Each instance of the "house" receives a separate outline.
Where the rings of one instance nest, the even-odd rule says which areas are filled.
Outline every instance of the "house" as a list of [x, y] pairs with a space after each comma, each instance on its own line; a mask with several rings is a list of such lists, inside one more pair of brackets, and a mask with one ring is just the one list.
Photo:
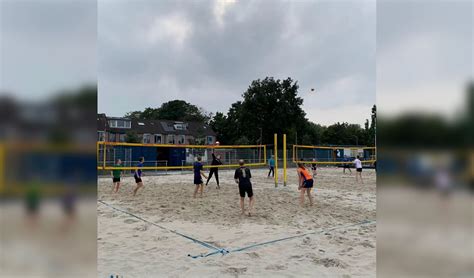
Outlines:
[[138, 140], [145, 145], [131, 148], [123, 148], [115, 147], [112, 151], [108, 150], [106, 161], [114, 162], [119, 157], [126, 163], [134, 164], [141, 156], [145, 158], [146, 163], [151, 163], [146, 166], [158, 166], [160, 162], [166, 161], [166, 166], [179, 166], [193, 162], [196, 155], [203, 156], [203, 159], [207, 159], [208, 155], [206, 151], [202, 149], [198, 149], [178, 147], [167, 147], [155, 146], [152, 144], [197, 145], [210, 145], [216, 143], [216, 134], [208, 125], [197, 122], [188, 122], [164, 120], [142, 120], [114, 117], [108, 117], [104, 114], [98, 114], [97, 121], [97, 140], [103, 142], [127, 142], [127, 134], [133, 132], [138, 136]]
[[190, 145], [197, 144], [214, 144], [216, 140], [216, 134], [208, 125], [197, 122], [188, 122], [164, 120], [141, 120], [116, 117], [108, 117], [104, 114], [98, 114], [97, 119], [97, 140], [111, 142], [126, 142], [127, 133], [132, 132], [136, 133], [140, 139], [141, 143], [146, 144], [186, 144]]

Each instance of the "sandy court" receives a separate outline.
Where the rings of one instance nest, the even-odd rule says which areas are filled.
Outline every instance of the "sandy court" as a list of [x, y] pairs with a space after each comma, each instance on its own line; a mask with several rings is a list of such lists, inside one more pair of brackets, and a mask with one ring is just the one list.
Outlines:
[[[315, 206], [309, 207], [307, 198], [305, 208], [299, 207], [296, 172], [294, 168], [288, 170], [288, 186], [275, 188], [273, 180], [266, 178], [267, 171], [263, 169], [252, 169], [252, 179], [255, 198], [255, 215], [250, 217], [240, 215], [238, 188], [233, 179], [233, 170], [220, 170], [221, 189], [217, 190], [214, 178], [207, 187], [203, 198], [192, 198], [194, 188], [192, 173], [155, 176], [143, 176], [145, 187], [134, 198], [131, 194], [134, 184], [133, 177], [122, 177], [122, 187], [118, 194], [112, 194], [112, 178], [98, 178], [98, 199], [167, 228], [216, 246], [230, 250], [249, 245], [310, 232], [348, 225], [366, 220], [376, 220], [376, 176], [374, 170], [363, 169], [364, 185], [356, 184], [354, 174], [342, 174], [342, 169], [332, 168], [321, 168], [315, 182]], [[225, 255], [218, 255], [194, 259], [188, 256], [208, 253], [214, 251], [188, 239], [98, 203], [98, 269], [100, 278], [116, 274], [126, 277], [252, 277], [314, 277], [354, 275], [375, 276], [376, 264], [376, 224], [356, 226], [300, 237]]]

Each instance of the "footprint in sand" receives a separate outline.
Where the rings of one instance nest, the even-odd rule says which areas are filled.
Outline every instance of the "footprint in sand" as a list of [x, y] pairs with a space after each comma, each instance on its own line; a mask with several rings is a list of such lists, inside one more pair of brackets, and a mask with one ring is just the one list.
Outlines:
[[248, 256], [251, 258], [260, 258], [260, 257], [257, 253], [253, 252], [249, 253], [248, 252]]
[[227, 269], [223, 272], [235, 275], [237, 275], [245, 273], [247, 271], [247, 267], [239, 268], [233, 267], [231, 267]]
[[287, 269], [287, 267], [283, 265], [270, 265], [264, 268], [267, 270], [283, 270]]
[[124, 223], [129, 224], [135, 223], [139, 221], [134, 219], [129, 218], [125, 220], [124, 219]]
[[319, 265], [323, 265], [326, 267], [331, 267], [346, 268], [348, 265], [342, 261], [338, 259], [332, 258], [314, 258], [313, 261], [313, 263]]
[[369, 242], [365, 241], [367, 242], [362, 242], [360, 245], [364, 246], [362, 247], [371, 248], [375, 248], [375, 246]]

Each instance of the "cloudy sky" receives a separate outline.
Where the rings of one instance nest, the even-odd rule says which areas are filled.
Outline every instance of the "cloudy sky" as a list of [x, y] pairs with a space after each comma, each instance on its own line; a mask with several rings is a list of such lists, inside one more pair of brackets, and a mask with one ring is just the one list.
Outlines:
[[[231, 104], [239, 99], [252, 80], [272, 76], [279, 79], [290, 77], [298, 81], [307, 117], [316, 123], [331, 124], [340, 121], [363, 124], [366, 118], [370, 118], [370, 108], [375, 102], [375, 31], [376, 9], [374, 1], [159, 1], [98, 1], [98, 31], [99, 111], [114, 116], [121, 116], [130, 111], [159, 106], [164, 102], [175, 99], [182, 99], [202, 107], [209, 112], [227, 112]], [[316, 88], [316, 93], [310, 93], [310, 88]]]
[[419, 111], [439, 113], [450, 118], [459, 114], [465, 106], [464, 102], [466, 97], [465, 88], [468, 80], [472, 80], [473, 68], [473, 2], [468, 0], [459, 1], [378, 1], [377, 6], [377, 102], [379, 111], [384, 114], [393, 116], [410, 111]]
[[0, 29], [1, 33], [0, 44], [0, 92], [7, 92], [21, 100], [35, 101], [44, 99], [62, 89], [69, 89], [88, 84], [95, 84], [97, 76], [97, 3], [93, 0], [68, 1], [54, 0], [0, 0]]

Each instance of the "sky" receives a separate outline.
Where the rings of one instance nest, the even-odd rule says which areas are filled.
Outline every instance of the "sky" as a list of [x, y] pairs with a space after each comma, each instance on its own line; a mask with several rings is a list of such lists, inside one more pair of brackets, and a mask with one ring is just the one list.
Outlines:
[[304, 100], [303, 108], [307, 114], [307, 118], [316, 123], [327, 125], [337, 122], [364, 123], [370, 116], [371, 107], [375, 104], [376, 39], [375, 34], [376, 7], [374, 1], [145, 1], [103, 0], [98, 3], [98, 84], [99, 88], [98, 111], [113, 116], [122, 116], [127, 112], [152, 107], [159, 107], [162, 103], [175, 99], [181, 99], [201, 107], [210, 112], [227, 112], [231, 104], [239, 100], [252, 81], [270, 76], [280, 80], [290, 77], [298, 82], [300, 95]]
[[[159, 106], [164, 102], [174, 99], [182, 99], [202, 107], [209, 112], [227, 112], [232, 103], [239, 100], [252, 80], [269, 76], [281, 79], [291, 77], [298, 82], [307, 117], [314, 122], [327, 125], [338, 121], [362, 124], [370, 115], [370, 107], [376, 102], [380, 114], [395, 115], [415, 110], [430, 111], [454, 117], [463, 107], [465, 98], [464, 89], [473, 72], [473, 5], [471, 1], [378, 1], [377, 5], [372, 1], [203, 1], [99, 0], [62, 1], [58, 0], [0, 0], [0, 91], [24, 100], [41, 100], [64, 88], [69, 89], [89, 83], [99, 82], [98, 111], [114, 116], [121, 116], [130, 111]], [[315, 88], [317, 93], [311, 93], [310, 88]]]
[[454, 119], [465, 109], [466, 89], [467, 82], [473, 78], [473, 38], [472, 29], [474, 25], [473, 18], [473, 2], [466, 0], [460, 1], [378, 1], [377, 6], [377, 102], [380, 113], [387, 116], [395, 116], [409, 112], [418, 111], [440, 114], [449, 119]]
[[0, 0], [0, 94], [10, 94], [23, 101], [40, 101], [46, 99], [62, 90], [75, 88], [88, 84], [95, 84], [97, 80], [97, 3], [93, 0], [67, 1], [55, 0]]

